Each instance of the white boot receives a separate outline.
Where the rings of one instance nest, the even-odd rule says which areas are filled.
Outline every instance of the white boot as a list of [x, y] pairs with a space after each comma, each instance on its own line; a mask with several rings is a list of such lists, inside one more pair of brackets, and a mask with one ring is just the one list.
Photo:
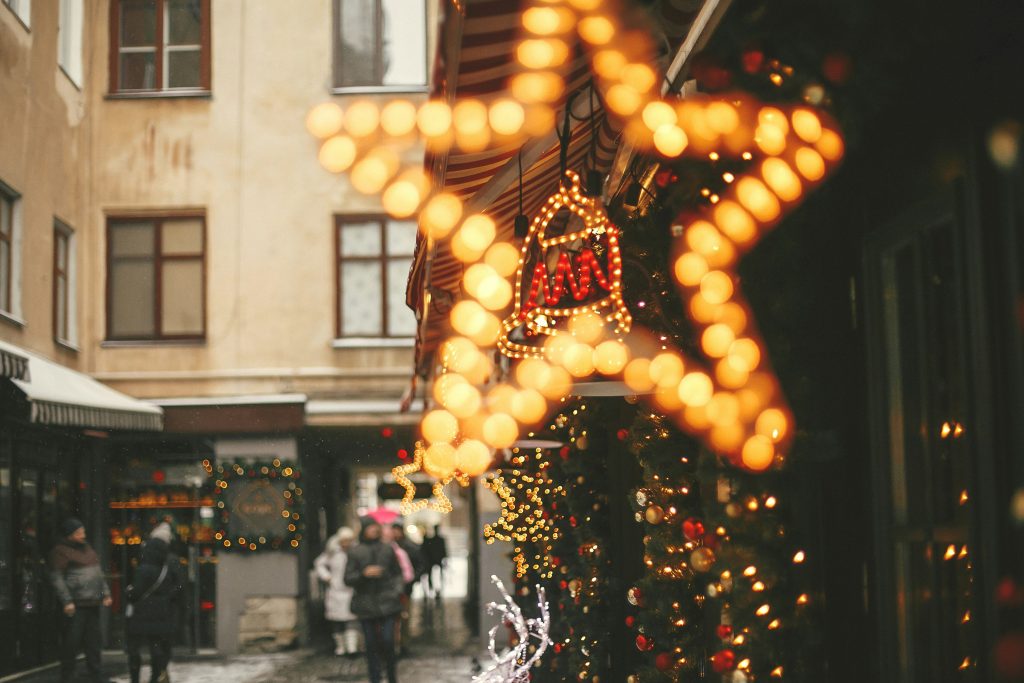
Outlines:
[[336, 632], [333, 635], [335, 646], [334, 654], [339, 656], [346, 654], [346, 636], [350, 632], [346, 631], [342, 633]]
[[358, 654], [360, 650], [359, 645], [360, 638], [358, 630], [350, 626], [343, 632], [344, 640], [344, 649], [346, 654]]

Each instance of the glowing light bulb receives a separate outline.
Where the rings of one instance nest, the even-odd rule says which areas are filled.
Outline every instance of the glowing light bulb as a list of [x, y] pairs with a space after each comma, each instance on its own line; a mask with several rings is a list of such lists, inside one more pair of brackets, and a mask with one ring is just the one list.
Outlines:
[[433, 239], [440, 239], [446, 236], [458, 223], [462, 215], [463, 207], [461, 200], [451, 193], [442, 193], [435, 196], [428, 201], [420, 215], [420, 224]]
[[399, 180], [387, 187], [381, 198], [383, 208], [391, 217], [404, 218], [413, 214], [419, 205], [421, 197], [418, 188], [415, 183], [407, 180]]
[[424, 438], [430, 443], [449, 443], [455, 440], [458, 433], [458, 421], [455, 416], [446, 410], [433, 410], [426, 414], [421, 421], [421, 429]]
[[344, 115], [344, 126], [347, 132], [354, 137], [365, 137], [375, 132], [379, 125], [379, 111], [376, 105], [370, 101], [360, 100], [349, 105]]
[[321, 145], [318, 155], [318, 160], [325, 169], [334, 173], [341, 173], [348, 169], [356, 158], [357, 149], [353, 140], [346, 135], [330, 137]]
[[484, 256], [484, 262], [495, 270], [500, 275], [504, 277], [508, 277], [515, 273], [517, 268], [519, 256], [519, 250], [513, 245], [507, 242], [500, 242], [493, 245], [489, 248]]
[[416, 128], [416, 108], [409, 100], [393, 100], [382, 108], [380, 114], [380, 126], [388, 134], [395, 137], [406, 136]]
[[615, 27], [609, 19], [605, 16], [595, 15], [583, 19], [578, 23], [577, 28], [579, 34], [585, 41], [594, 45], [604, 45], [610, 42], [615, 34]]
[[421, 105], [417, 117], [417, 124], [421, 132], [428, 137], [439, 137], [449, 132], [452, 122], [452, 115], [449, 106], [444, 102], [437, 100], [432, 100]]
[[448, 443], [435, 443], [428, 447], [423, 456], [423, 468], [427, 473], [436, 478], [442, 479], [448, 477], [455, 471], [456, 461], [455, 448]]
[[493, 448], [506, 448], [511, 447], [518, 437], [519, 433], [518, 425], [514, 418], [507, 414], [498, 413], [488, 417], [484, 423], [483, 428], [483, 433], [485, 441]]
[[495, 133], [502, 135], [513, 135], [519, 132], [525, 123], [525, 112], [521, 104], [511, 99], [503, 98], [492, 103], [488, 113], [488, 119], [491, 127]]
[[613, 375], [621, 372], [626, 365], [629, 359], [629, 354], [627, 349], [624, 344], [616, 340], [607, 340], [596, 347], [594, 353], [594, 364], [597, 370], [605, 375]]
[[743, 465], [754, 471], [760, 471], [768, 468], [771, 464], [774, 458], [775, 452], [773, 443], [769, 438], [761, 435], [756, 435], [751, 437], [744, 443], [741, 456]]
[[679, 156], [686, 148], [688, 144], [688, 139], [686, 134], [683, 129], [673, 124], [664, 124], [656, 129], [653, 136], [654, 145], [658, 152], [667, 157], [672, 158]]
[[342, 130], [344, 117], [341, 107], [331, 101], [315, 106], [308, 114], [306, 120], [307, 130], [314, 136], [321, 139], [325, 139], [334, 135]]

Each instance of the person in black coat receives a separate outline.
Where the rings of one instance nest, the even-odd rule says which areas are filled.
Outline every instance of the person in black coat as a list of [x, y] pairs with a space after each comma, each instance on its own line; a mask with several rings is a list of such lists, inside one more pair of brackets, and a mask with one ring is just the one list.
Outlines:
[[170, 554], [170, 527], [163, 522], [153, 532], [143, 546], [140, 563], [136, 569], [132, 584], [128, 586], [126, 594], [129, 614], [126, 620], [126, 637], [131, 683], [139, 683], [142, 663], [141, 650], [144, 644], [148, 646], [150, 657], [150, 683], [157, 683], [165, 673], [170, 660], [172, 639], [177, 629], [178, 601], [183, 587], [181, 574], [176, 557]]
[[390, 544], [381, 541], [382, 527], [374, 520], [368, 518], [363, 520], [359, 544], [350, 550], [343, 580], [354, 589], [351, 607], [352, 611], [360, 620], [364, 633], [370, 683], [381, 683], [381, 659], [383, 657], [388, 683], [397, 683], [395, 646], [394, 637], [396, 620], [401, 612], [404, 587], [402, 572], [396, 553]]

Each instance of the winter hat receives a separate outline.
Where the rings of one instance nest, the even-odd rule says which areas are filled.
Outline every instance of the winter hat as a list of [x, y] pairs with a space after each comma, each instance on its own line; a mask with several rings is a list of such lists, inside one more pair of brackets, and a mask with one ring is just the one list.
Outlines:
[[372, 526], [382, 527], [380, 523], [372, 517], [367, 516], [359, 518], [361, 527], [359, 536], [361, 541], [365, 541], [366, 539], [365, 535], [368, 528]]
[[173, 535], [170, 525], [166, 522], [162, 522], [156, 526], [150, 534], [148, 538], [160, 540], [168, 544], [171, 542]]
[[73, 517], [69, 517], [62, 522], [59, 528], [62, 537], [69, 537], [80, 528], [84, 528], [84, 525], [82, 521]]
[[355, 532], [351, 528], [344, 526], [338, 529], [336, 536], [339, 542], [344, 542], [351, 541], [355, 540], [356, 536]]

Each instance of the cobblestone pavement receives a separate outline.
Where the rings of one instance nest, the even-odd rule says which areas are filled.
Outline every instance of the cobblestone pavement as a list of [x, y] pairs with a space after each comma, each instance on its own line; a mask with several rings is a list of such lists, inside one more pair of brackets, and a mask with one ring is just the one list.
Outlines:
[[[230, 657], [178, 657], [170, 665], [169, 672], [172, 683], [363, 683], [367, 681], [365, 658], [350, 659], [308, 649], [302, 649], [283, 653], [261, 654], [247, 654]], [[454, 600], [435, 605], [416, 601], [410, 623], [410, 632], [406, 638], [406, 654], [399, 662], [399, 683], [469, 683], [479, 660], [486, 665], [486, 656], [478, 641], [470, 636], [462, 621], [462, 605]], [[124, 655], [107, 653], [104, 658], [104, 671], [117, 683], [129, 683]], [[56, 683], [59, 677], [54, 669], [21, 681], [25, 683]], [[85, 682], [84, 663], [79, 663], [79, 681]], [[143, 681], [148, 680], [148, 664], [143, 664]]]

